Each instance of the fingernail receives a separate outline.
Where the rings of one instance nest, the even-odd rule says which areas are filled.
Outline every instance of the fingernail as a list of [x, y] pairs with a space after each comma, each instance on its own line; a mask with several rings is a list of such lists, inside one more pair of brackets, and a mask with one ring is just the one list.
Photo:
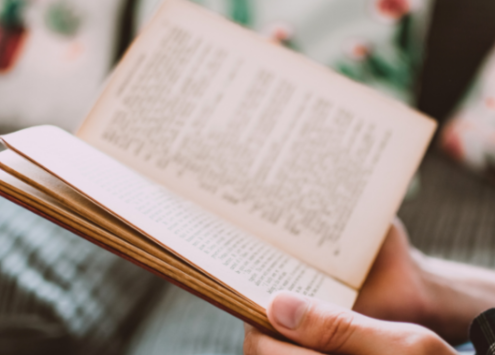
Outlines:
[[275, 295], [271, 303], [270, 308], [272, 314], [275, 319], [274, 319], [279, 325], [291, 330], [298, 328], [308, 308], [309, 304], [308, 300], [305, 298], [296, 294], [287, 292], [282, 292], [276, 295]]

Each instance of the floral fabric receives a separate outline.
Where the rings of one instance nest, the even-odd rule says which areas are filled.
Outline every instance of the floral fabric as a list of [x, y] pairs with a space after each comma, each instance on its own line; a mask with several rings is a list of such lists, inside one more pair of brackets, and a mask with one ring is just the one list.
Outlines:
[[[362, 82], [409, 104], [413, 104], [414, 82], [423, 54], [422, 44], [426, 32], [431, 1], [427, 0], [285, 0], [195, 0], [195, 2], [222, 14], [236, 22], [306, 55], [320, 63], [330, 67], [355, 80]], [[157, 0], [141, 1], [138, 22], [142, 26], [151, 15], [152, 11], [161, 1]]]
[[118, 36], [118, 23], [125, 0], [45, 0], [41, 1], [23, 0], [0, 0], [0, 131], [16, 130], [34, 125], [52, 124], [71, 131], [75, 130], [90, 108], [112, 64]]
[[460, 105], [450, 121], [441, 132], [441, 146], [452, 158], [478, 173], [483, 174], [494, 180], [495, 176], [495, 49], [488, 57], [483, 67], [482, 67], [466, 97]]

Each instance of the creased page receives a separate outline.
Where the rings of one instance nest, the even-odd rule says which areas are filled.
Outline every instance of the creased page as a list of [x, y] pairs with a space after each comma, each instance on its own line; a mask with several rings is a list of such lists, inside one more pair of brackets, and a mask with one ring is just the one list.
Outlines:
[[266, 308], [271, 294], [280, 289], [287, 289], [351, 308], [356, 296], [356, 291], [338, 282], [263, 241], [245, 233], [187, 201], [170, 193], [158, 184], [149, 181], [125, 166], [58, 128], [43, 125], [2, 137], [7, 146], [50, 172], [95, 202], [179, 256], [262, 307]]
[[283, 48], [267, 42], [253, 34], [189, 2], [169, 0], [163, 6], [146, 31], [133, 46], [115, 72], [109, 85], [79, 132], [81, 138], [129, 166], [278, 247], [356, 288], [360, 287], [435, 128], [434, 122], [403, 106]]

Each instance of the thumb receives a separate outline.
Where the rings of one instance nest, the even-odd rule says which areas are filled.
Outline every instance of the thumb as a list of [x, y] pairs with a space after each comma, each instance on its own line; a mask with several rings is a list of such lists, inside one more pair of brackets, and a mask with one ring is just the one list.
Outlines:
[[449, 351], [445, 352], [443, 347], [449, 348], [438, 336], [424, 328], [412, 324], [387, 322], [372, 319], [341, 307], [289, 292], [280, 292], [273, 297], [267, 311], [269, 320], [278, 331], [289, 339], [307, 348], [324, 353], [383, 355], [388, 354], [453, 354]]

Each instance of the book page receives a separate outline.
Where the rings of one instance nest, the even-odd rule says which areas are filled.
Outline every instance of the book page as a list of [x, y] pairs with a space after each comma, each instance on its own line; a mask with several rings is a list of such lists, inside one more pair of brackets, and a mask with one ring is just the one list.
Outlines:
[[162, 7], [143, 35], [133, 45], [113, 75], [108, 86], [78, 133], [79, 137], [157, 182], [319, 269], [334, 276], [355, 288], [360, 287], [435, 128], [434, 122], [407, 108], [279, 46], [267, 42], [250, 32], [191, 3], [179, 0], [168, 0]]
[[72, 209], [75, 212], [103, 228], [120, 235], [124, 234], [139, 238], [137, 234], [133, 229], [98, 206], [54, 176], [18, 154], [11, 150], [0, 152], [0, 168], [8, 173], [40, 191], [48, 195]]
[[[0, 196], [5, 196], [24, 207], [28, 206], [34, 211], [44, 217], [49, 217], [54, 222], [66, 228], [77, 231], [83, 236], [100, 245], [105, 245], [111, 251], [120, 255], [124, 255], [134, 261], [143, 264], [167, 278], [170, 278], [185, 288], [221, 305], [246, 320], [251, 324], [260, 326], [269, 332], [273, 330], [266, 316], [265, 310], [242, 295], [231, 290], [221, 285], [188, 264], [169, 253], [148, 239], [136, 242], [136, 238], [123, 238], [122, 230], [115, 233], [109, 233], [104, 229], [86, 219], [48, 195], [0, 169]], [[49, 184], [58, 191], [61, 183]], [[0, 159], [7, 153], [11, 153], [11, 151], [0, 152]], [[9, 163], [15, 161], [10, 156]], [[57, 179], [53, 175], [51, 179]]]
[[351, 308], [357, 292], [267, 243], [244, 232], [195, 205], [171, 193], [159, 185], [149, 181], [123, 165], [69, 134], [55, 127], [40, 126], [1, 137], [8, 147], [51, 173], [73, 188], [181, 258], [194, 265], [200, 270], [266, 309], [271, 294], [283, 288]]

